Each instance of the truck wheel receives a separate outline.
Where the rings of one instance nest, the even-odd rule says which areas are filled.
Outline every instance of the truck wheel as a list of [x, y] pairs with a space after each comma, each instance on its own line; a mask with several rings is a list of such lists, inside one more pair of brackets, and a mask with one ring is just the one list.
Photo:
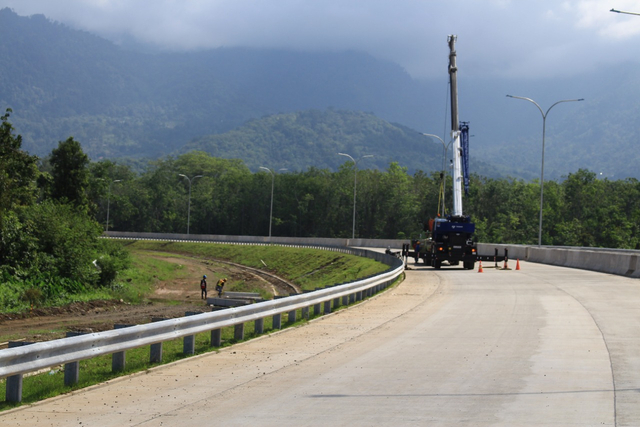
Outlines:
[[442, 264], [441, 260], [435, 260], [433, 265], [435, 269], [440, 269]]
[[464, 269], [471, 270], [475, 269], [474, 268], [474, 262], [468, 261], [470, 262], [464, 262]]

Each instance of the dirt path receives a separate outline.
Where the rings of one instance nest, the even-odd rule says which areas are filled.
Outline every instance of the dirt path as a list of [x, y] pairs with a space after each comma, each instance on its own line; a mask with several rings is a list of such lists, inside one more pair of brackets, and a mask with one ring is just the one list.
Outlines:
[[94, 332], [112, 329], [115, 324], [134, 324], [149, 323], [153, 317], [171, 318], [184, 316], [186, 311], [210, 311], [200, 297], [199, 278], [205, 273], [208, 277], [210, 297], [217, 280], [223, 277], [229, 278], [227, 290], [263, 289], [273, 295], [287, 295], [294, 292], [290, 283], [267, 273], [236, 264], [210, 259], [186, 258], [175, 258], [163, 255], [154, 258], [168, 262], [180, 264], [185, 270], [182, 278], [166, 281], [158, 280], [154, 287], [154, 291], [143, 305], [133, 305], [117, 300], [75, 303], [68, 306], [42, 309], [34, 309], [32, 313], [12, 314], [0, 314], [0, 345], [9, 340], [24, 339], [28, 341], [43, 341], [64, 337], [67, 331]]

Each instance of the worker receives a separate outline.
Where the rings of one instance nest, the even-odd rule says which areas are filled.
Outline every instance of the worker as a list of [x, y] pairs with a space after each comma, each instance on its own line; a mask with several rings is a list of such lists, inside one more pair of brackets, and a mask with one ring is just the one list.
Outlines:
[[206, 280], [207, 276], [205, 275], [203, 275], [203, 277], [200, 283], [201, 293], [201, 299], [206, 299], [207, 297], [207, 282]]
[[419, 258], [419, 254], [421, 246], [421, 245], [420, 241], [417, 241], [415, 247], [415, 262], [417, 265]]
[[228, 279], [224, 278], [222, 279], [221, 279], [217, 282], [215, 290], [218, 292], [218, 297], [221, 297], [223, 290], [225, 284], [227, 280]]

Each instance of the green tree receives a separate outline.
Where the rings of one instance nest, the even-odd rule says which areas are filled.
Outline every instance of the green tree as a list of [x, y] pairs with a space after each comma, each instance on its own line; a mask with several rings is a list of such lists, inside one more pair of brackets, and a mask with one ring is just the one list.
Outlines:
[[14, 127], [7, 121], [12, 109], [7, 109], [5, 114], [0, 117], [1, 122], [0, 127], [0, 269], [4, 265], [13, 265], [20, 260], [24, 259], [30, 248], [28, 236], [23, 236], [24, 232], [23, 225], [18, 217], [16, 210], [32, 205], [37, 195], [36, 181], [39, 173], [37, 167], [37, 157], [29, 155], [21, 150], [22, 136], [13, 134]]
[[21, 150], [22, 142], [22, 136], [13, 134], [14, 129], [8, 119], [12, 110], [8, 108], [4, 115], [0, 116], [0, 227], [2, 227], [2, 221], [6, 212], [19, 206], [29, 205], [34, 202], [37, 195], [36, 181], [39, 174], [37, 166], [38, 158]]
[[52, 151], [50, 162], [52, 170], [51, 174], [53, 179], [51, 194], [54, 199], [59, 200], [65, 200], [78, 208], [84, 209], [87, 213], [89, 209], [88, 198], [86, 192], [89, 182], [89, 158], [83, 151], [79, 142], [70, 137], [64, 141], [60, 141], [58, 147]]

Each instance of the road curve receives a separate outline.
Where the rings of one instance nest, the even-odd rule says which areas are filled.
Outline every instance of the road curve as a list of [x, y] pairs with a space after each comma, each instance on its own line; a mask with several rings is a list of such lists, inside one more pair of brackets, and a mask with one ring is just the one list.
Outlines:
[[403, 426], [625, 426], [640, 425], [640, 281], [600, 273], [521, 262], [521, 271], [485, 269], [483, 274], [459, 269], [434, 271], [420, 266], [408, 271], [404, 283], [366, 302], [301, 326], [228, 348], [216, 354], [198, 356], [186, 360], [0, 415], [0, 425], [165, 426], [202, 425], [247, 426], [317, 425], [346, 426], [398, 425]]

